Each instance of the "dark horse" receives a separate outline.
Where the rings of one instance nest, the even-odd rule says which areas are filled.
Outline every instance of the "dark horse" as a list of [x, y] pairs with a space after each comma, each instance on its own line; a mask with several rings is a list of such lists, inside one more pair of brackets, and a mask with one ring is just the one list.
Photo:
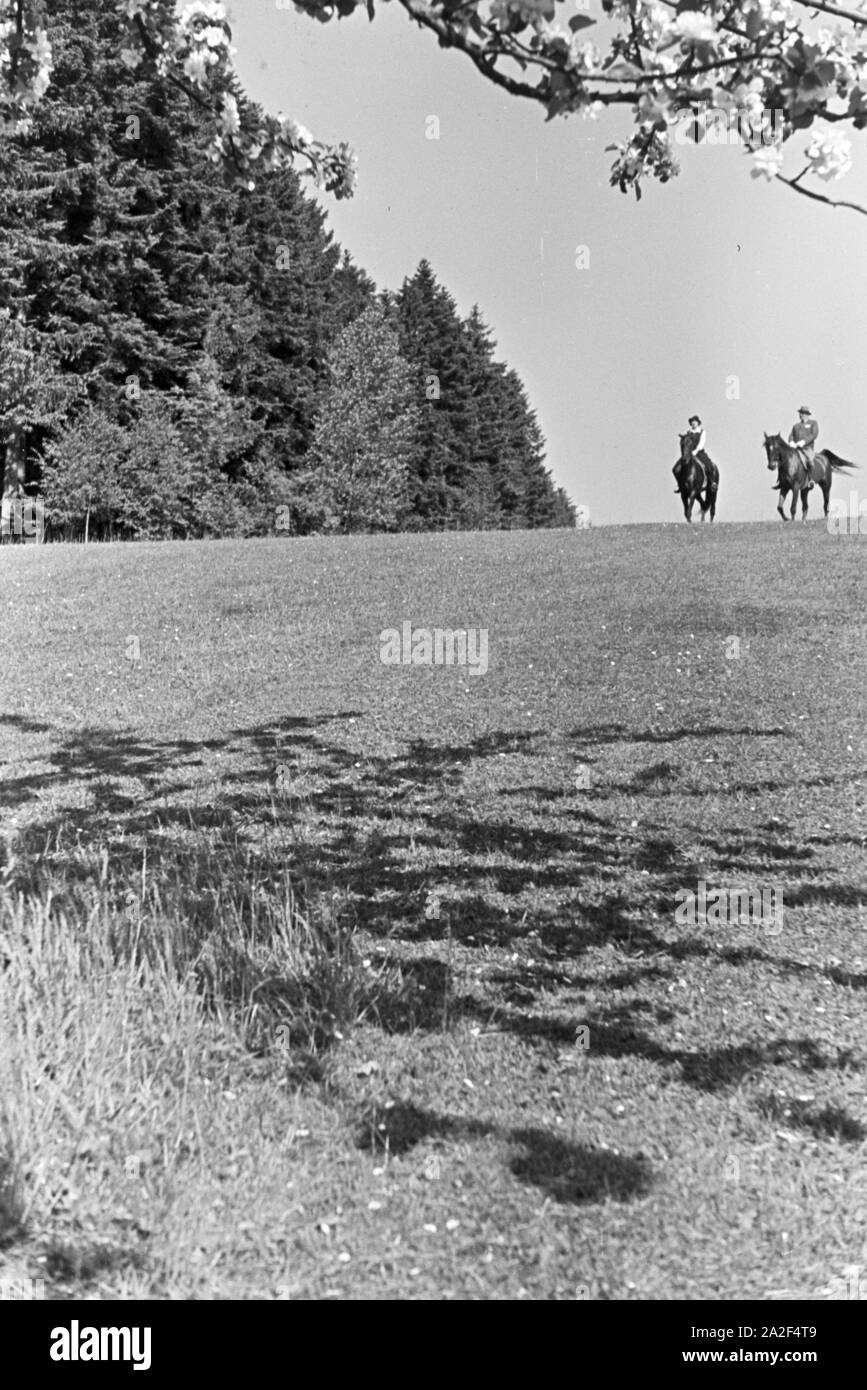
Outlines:
[[709, 511], [711, 521], [714, 520], [717, 494], [719, 483], [719, 472], [717, 466], [711, 462], [703, 467], [694, 456], [689, 434], [680, 434], [681, 454], [679, 462], [675, 467], [675, 474], [684, 509], [684, 514], [687, 521], [691, 523], [694, 504], [697, 500], [701, 508], [702, 522], [706, 520]]
[[[807, 479], [807, 469], [798, 449], [786, 443], [780, 434], [770, 436], [765, 432], [764, 441], [768, 470], [777, 469], [780, 494], [777, 509], [782, 519], [787, 520], [783, 505], [787, 495], [791, 491], [792, 497], [789, 519], [794, 520], [800, 493], [803, 521], [807, 518], [809, 490], [805, 486]], [[834, 473], [847, 473], [859, 466], [840, 458], [828, 448], [814, 454], [809, 476], [821, 488], [824, 504], [824, 516], [828, 518], [830, 492]]]

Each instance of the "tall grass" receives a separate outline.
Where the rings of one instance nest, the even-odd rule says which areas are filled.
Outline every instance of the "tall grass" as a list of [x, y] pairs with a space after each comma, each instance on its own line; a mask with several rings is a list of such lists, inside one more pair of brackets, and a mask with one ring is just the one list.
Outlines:
[[288, 1062], [300, 1054], [320, 1056], [363, 1016], [372, 999], [372, 978], [356, 951], [354, 926], [338, 900], [297, 892], [284, 868], [270, 866], [232, 835], [199, 836], [190, 842], [122, 855], [103, 846], [89, 852], [58, 836], [40, 860], [9, 865], [0, 905], [0, 1239], [35, 1226], [56, 1228], [73, 1209], [77, 1225], [99, 1217], [113, 1180], [118, 1201], [143, 1153], [167, 1198], [177, 1164], [201, 1154], [200, 1107], [208, 1101], [202, 1081], [234, 1057], [284, 1052]]

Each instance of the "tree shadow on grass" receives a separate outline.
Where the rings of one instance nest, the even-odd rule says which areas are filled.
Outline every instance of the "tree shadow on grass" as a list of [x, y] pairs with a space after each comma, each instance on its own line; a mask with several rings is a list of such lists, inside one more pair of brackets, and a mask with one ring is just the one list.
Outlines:
[[529, 983], [533, 974], [512, 975], [510, 989], [500, 973], [497, 1003], [467, 992], [454, 993], [448, 964], [436, 958], [417, 958], [401, 965], [395, 957], [403, 981], [399, 993], [383, 993], [377, 1004], [377, 1020], [386, 1033], [437, 1031], [462, 1019], [489, 1033], [504, 1033], [556, 1048], [559, 1053], [617, 1058], [635, 1057], [672, 1070], [672, 1075], [694, 1090], [710, 1094], [733, 1089], [746, 1080], [776, 1066], [807, 1073], [848, 1070], [857, 1062], [850, 1049], [829, 1056], [813, 1040], [805, 1037], [756, 1039], [739, 1044], [690, 1049], [661, 1044], [648, 1033], [646, 1024], [669, 1024], [676, 1018], [676, 1010], [640, 999], [606, 1006], [604, 1011], [576, 1006], [574, 1012], [562, 1013], [537, 1003]]
[[[223, 836], [247, 848], [260, 876], [275, 883], [286, 868], [296, 881], [344, 895], [367, 932], [388, 942], [451, 942], [463, 949], [512, 947], [532, 933], [548, 961], [574, 961], [597, 946], [636, 959], [596, 982], [629, 989], [684, 959], [706, 960], [820, 974], [854, 988], [864, 988], [864, 974], [792, 961], [757, 948], [733, 948], [705, 934], [676, 938], [670, 930], [677, 893], [710, 871], [696, 859], [695, 839], [716, 873], [737, 872], [738, 883], [766, 883], [769, 869], [786, 881], [786, 905], [861, 902], [855, 889], [810, 879], [810, 847], [727, 824], [712, 836], [689, 824], [693, 848], [681, 849], [678, 830], [646, 820], [641, 825], [599, 791], [574, 793], [574, 801], [513, 806], [516, 787], [498, 782], [499, 757], [577, 756], [586, 764], [599, 746], [712, 741], [724, 736], [789, 738], [786, 729], [713, 725], [689, 730], [630, 732], [620, 725], [598, 724], [555, 739], [546, 731], [492, 731], [455, 746], [416, 739], [396, 756], [361, 756], [341, 734], [342, 726], [365, 717], [357, 710], [311, 717], [288, 716], [207, 740], [162, 740], [94, 729], [59, 734], [46, 777], [15, 777], [0, 786], [6, 805], [38, 804], [39, 816], [14, 838], [5, 877], [12, 888], [44, 884], [33, 865], [54, 837], [46, 862], [55, 879], [71, 883], [93, 877], [96, 849], [106, 847], [112, 871], [122, 877], [140, 870], [145, 850], [149, 874], [158, 876], [166, 864], [195, 867], [196, 836], [219, 848]], [[810, 1069], [827, 1064], [805, 1039], [689, 1054], [659, 1046], [643, 1033], [639, 1002], [627, 1005], [624, 1017], [598, 1021], [595, 1049], [679, 1064], [684, 1080], [700, 1089], [715, 1089], [775, 1060], [773, 1049], [789, 1049], [790, 1063]], [[491, 1015], [472, 995], [448, 1000], [444, 978], [430, 965], [418, 967], [407, 997], [383, 1004], [385, 1028], [436, 1027], [438, 1018]], [[508, 1025], [514, 1031], [566, 1044], [574, 1026], [530, 1007], [537, 983], [528, 979]], [[629, 796], [671, 786], [677, 769], [666, 760], [634, 776]], [[482, 802], [466, 794], [463, 780], [472, 765], [482, 779]], [[65, 808], [57, 803], [69, 788], [91, 801]], [[19, 720], [22, 731], [46, 733], [46, 726]], [[539, 786], [533, 776], [518, 779], [524, 789]]]
[[830, 1139], [852, 1144], [860, 1144], [867, 1136], [867, 1130], [864, 1125], [839, 1106], [829, 1104], [817, 1109], [813, 1102], [779, 1097], [773, 1094], [759, 1102], [757, 1109], [762, 1116], [778, 1125], [810, 1131], [817, 1139]]
[[36, 721], [24, 716], [18, 715], [0, 714], [0, 729], [7, 728], [21, 732], [44, 733], [51, 732], [51, 726], [40, 721]]
[[648, 1193], [652, 1183], [652, 1166], [643, 1155], [631, 1157], [573, 1142], [537, 1127], [506, 1128], [487, 1121], [439, 1114], [402, 1101], [385, 1108], [371, 1107], [357, 1123], [356, 1141], [359, 1147], [376, 1155], [386, 1152], [393, 1157], [403, 1156], [428, 1138], [457, 1142], [489, 1138], [503, 1140], [510, 1150], [509, 1168], [519, 1182], [537, 1187], [556, 1203], [567, 1205], [590, 1205], [612, 1200], [624, 1203]]

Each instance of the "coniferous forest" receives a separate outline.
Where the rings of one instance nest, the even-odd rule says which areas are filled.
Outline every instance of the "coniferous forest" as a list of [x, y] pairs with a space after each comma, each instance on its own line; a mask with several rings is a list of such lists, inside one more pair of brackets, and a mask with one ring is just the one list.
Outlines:
[[207, 116], [165, 76], [142, 76], [124, 62], [117, 12], [99, 0], [49, 0], [45, 14], [55, 59], [51, 84], [26, 129], [0, 140], [0, 430], [5, 498], [23, 495], [42, 499], [49, 538], [152, 539], [287, 533], [570, 526], [575, 509], [546, 469], [544, 438], [519, 376], [496, 357], [496, 346], [478, 306], [465, 318], [425, 260], [395, 293], [379, 289], [330, 234], [324, 213], [292, 171], [258, 171], [254, 186], [230, 179], [212, 157]]

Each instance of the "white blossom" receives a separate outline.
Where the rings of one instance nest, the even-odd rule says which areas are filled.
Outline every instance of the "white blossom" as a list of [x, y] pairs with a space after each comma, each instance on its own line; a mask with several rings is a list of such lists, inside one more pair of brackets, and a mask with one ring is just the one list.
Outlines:
[[27, 44], [27, 48], [32, 57], [39, 65], [47, 67], [49, 70], [53, 67], [51, 46], [46, 31], [42, 29], [37, 29]]
[[652, 3], [641, 10], [640, 17], [644, 24], [650, 43], [655, 46], [669, 42], [675, 37], [673, 26], [673, 17], [668, 10], [658, 3]]
[[201, 32], [201, 41], [211, 48], [218, 48], [227, 45], [227, 37], [225, 32], [221, 27], [215, 26], [209, 26]]
[[838, 179], [844, 176], [852, 167], [851, 142], [842, 131], [831, 129], [816, 130], [805, 152], [810, 163], [811, 172], [826, 180]]
[[664, 73], [670, 73], [676, 70], [680, 65], [681, 60], [679, 54], [676, 58], [670, 53], [660, 53], [656, 55], [655, 65], [655, 69]]
[[284, 134], [294, 146], [302, 146], [314, 143], [312, 134], [308, 129], [292, 118], [281, 116], [280, 123]]
[[575, 46], [575, 52], [578, 65], [584, 72], [599, 72], [602, 67], [602, 55], [596, 46], [591, 42], [584, 42]]
[[224, 97], [220, 114], [220, 127], [223, 132], [228, 135], [236, 134], [240, 129], [240, 120], [236, 98], [230, 93]]
[[217, 24], [226, 19], [226, 13], [223, 5], [216, 0], [193, 0], [193, 3], [188, 4], [181, 13], [179, 22], [182, 28], [189, 28], [196, 19], [204, 19], [212, 23]]
[[204, 85], [209, 64], [206, 55], [200, 50], [195, 50], [188, 55], [183, 64], [183, 71], [188, 78], [198, 85]]
[[753, 153], [753, 166], [751, 173], [752, 178], [764, 177], [770, 181], [774, 180], [781, 169], [783, 161], [783, 152], [780, 146], [775, 144], [762, 147]]
[[713, 20], [709, 15], [698, 11], [684, 11], [677, 16], [674, 22], [674, 28], [679, 37], [687, 41], [712, 44], [717, 42], [718, 36]]

